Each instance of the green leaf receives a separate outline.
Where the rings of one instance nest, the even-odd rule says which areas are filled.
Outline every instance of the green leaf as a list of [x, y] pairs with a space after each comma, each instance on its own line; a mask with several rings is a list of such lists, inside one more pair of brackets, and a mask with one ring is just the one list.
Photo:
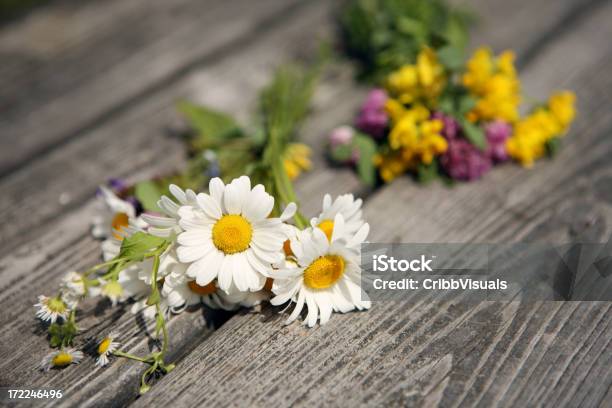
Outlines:
[[136, 197], [142, 205], [145, 210], [150, 211], [159, 212], [160, 210], [158, 206], [157, 207], [157, 202], [160, 198], [162, 194], [158, 187], [154, 182], [150, 181], [143, 181], [136, 184], [134, 193]]
[[363, 182], [369, 186], [374, 186], [376, 179], [376, 170], [373, 159], [377, 151], [376, 143], [368, 136], [360, 133], [357, 133], [354, 137], [354, 142], [359, 152], [359, 159], [357, 163], [357, 171], [360, 178]]
[[164, 238], [159, 237], [139, 231], [132, 235], [123, 239], [118, 258], [131, 261], [140, 261], [149, 253], [159, 248], [168, 241]]
[[224, 113], [188, 102], [184, 101], [178, 104], [178, 109], [185, 117], [197, 134], [192, 141], [193, 147], [197, 150], [202, 150], [220, 145], [224, 140], [241, 135], [242, 133], [240, 128], [232, 117]]
[[437, 55], [439, 60], [445, 67], [451, 71], [457, 71], [463, 68], [465, 60], [463, 50], [455, 46], [448, 45], [439, 49]]
[[557, 137], [550, 139], [546, 142], [546, 150], [549, 157], [555, 157], [559, 152], [562, 146], [561, 139]]
[[413, 36], [417, 39], [417, 43], [423, 40], [427, 37], [427, 29], [422, 22], [412, 18], [408, 17], [402, 17], [398, 20], [397, 27], [399, 32]]
[[463, 116], [470, 111], [476, 106], [477, 100], [472, 96], [468, 94], [463, 94], [458, 97], [457, 110], [457, 115]]
[[414, 63], [416, 54], [425, 45], [437, 50], [448, 45], [455, 47], [460, 50], [464, 50], [469, 34], [468, 29], [471, 22], [467, 14], [450, 5], [448, 1], [438, 0], [348, 0], [339, 15], [343, 46], [347, 55], [361, 62], [363, 79], [377, 81], [392, 71], [407, 63]]
[[428, 165], [421, 163], [418, 165], [417, 172], [418, 181], [423, 184], [426, 184], [440, 178], [440, 174], [437, 160], [434, 160]]
[[447, 115], [454, 115], [455, 113], [455, 106], [453, 98], [453, 96], [445, 92], [439, 100], [438, 104], [438, 108], [444, 113]]
[[50, 347], [59, 347], [72, 344], [74, 338], [77, 334], [78, 330], [75, 324], [66, 320], [65, 322], [61, 323], [54, 323], [49, 326], [48, 330], [50, 338]]
[[480, 127], [470, 122], [463, 117], [459, 117], [459, 121], [462, 127], [465, 137], [475, 146], [481, 150], [485, 150], [487, 146], [484, 130]]
[[465, 49], [469, 38], [467, 26], [468, 24], [469, 16], [457, 13], [453, 13], [450, 17], [445, 31], [445, 36], [449, 44], [461, 50]]

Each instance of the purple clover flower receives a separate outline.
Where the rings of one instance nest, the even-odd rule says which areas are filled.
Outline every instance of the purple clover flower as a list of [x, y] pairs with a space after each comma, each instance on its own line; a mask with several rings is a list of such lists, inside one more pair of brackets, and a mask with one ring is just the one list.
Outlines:
[[481, 178], [492, 166], [492, 160], [483, 152], [466, 140], [459, 138], [448, 140], [448, 149], [440, 158], [440, 163], [449, 176], [455, 180], [472, 181]]
[[376, 138], [383, 138], [388, 124], [388, 116], [385, 110], [385, 104], [388, 98], [387, 94], [383, 89], [375, 88], [369, 92], [361, 108], [355, 124], [357, 128], [370, 135]]
[[437, 119], [442, 121], [444, 126], [442, 131], [442, 135], [448, 140], [454, 139], [458, 137], [461, 130], [459, 124], [456, 119], [451, 116], [443, 114], [442, 112], [437, 111], [432, 114], [432, 119]]
[[488, 145], [486, 153], [488, 157], [490, 157], [493, 162], [501, 162], [507, 160], [509, 156], [506, 150], [506, 140], [512, 135], [512, 127], [509, 123], [499, 120], [488, 123], [485, 128], [485, 132]]

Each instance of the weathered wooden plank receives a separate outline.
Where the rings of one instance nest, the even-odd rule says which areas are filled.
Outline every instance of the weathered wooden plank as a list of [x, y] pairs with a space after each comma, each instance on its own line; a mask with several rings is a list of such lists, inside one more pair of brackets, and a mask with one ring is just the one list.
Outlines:
[[[288, 405], [340, 405], [402, 405], [417, 402], [451, 404], [457, 395], [466, 405], [480, 403], [486, 406], [494, 403], [527, 405], [536, 402], [549, 405], [556, 394], [530, 376], [543, 370], [553, 379], [564, 375], [565, 365], [548, 360], [560, 350], [576, 350], [594, 360], [609, 361], [608, 340], [593, 349], [584, 334], [610, 339], [610, 303], [560, 303], [491, 305], [484, 303], [470, 309], [461, 303], [415, 303], [407, 302], [376, 304], [370, 312], [336, 316], [329, 325], [312, 330], [293, 325], [280, 328], [280, 318], [269, 308], [264, 316], [235, 316], [192, 352], [174, 372], [162, 379], [153, 390], [135, 403], [135, 407], [155, 403], [211, 404]], [[401, 240], [405, 242], [464, 241], [505, 242], [519, 240], [569, 241], [575, 220], [586, 202], [606, 227], [599, 238], [608, 237], [612, 223], [612, 207], [601, 190], [609, 188], [611, 144], [609, 138], [612, 121], [601, 107], [609, 105], [611, 95], [600, 92], [609, 82], [609, 31], [601, 28], [612, 12], [612, 5], [597, 6], [556, 41], [541, 49], [523, 75], [525, 86], [539, 96], [551, 83], [578, 90], [580, 102], [587, 101], [561, 155], [555, 161], [539, 163], [533, 171], [507, 166], [490, 173], [482, 182], [457, 186], [452, 190], [436, 185], [420, 188], [405, 178], [373, 195], [365, 208], [366, 216], [373, 224], [373, 241]], [[608, 370], [602, 378], [597, 370], [566, 372], [567, 382], [591, 383], [589, 406], [598, 405], [612, 383]], [[402, 225], [387, 214], [411, 214]], [[580, 52], [580, 58], [567, 59], [568, 52]], [[563, 395], [564, 399], [571, 400], [573, 395]], [[414, 378], [424, 380], [414, 385]]]
[[274, 28], [278, 22], [301, 8], [297, 1], [266, 0], [255, 3], [243, 0], [205, 2], [190, 0], [149, 2], [140, 0], [133, 2], [91, 2], [84, 5], [66, 5], [41, 9], [30, 17], [3, 30], [0, 43], [1, 59], [10, 61], [0, 72], [0, 109], [2, 116], [0, 123], [0, 136], [11, 148], [0, 151], [0, 174], [15, 170], [29, 158], [45, 154], [55, 145], [77, 137], [140, 101], [147, 99], [168, 82], [176, 81], [199, 65], [209, 63], [239, 47], [244, 40]]

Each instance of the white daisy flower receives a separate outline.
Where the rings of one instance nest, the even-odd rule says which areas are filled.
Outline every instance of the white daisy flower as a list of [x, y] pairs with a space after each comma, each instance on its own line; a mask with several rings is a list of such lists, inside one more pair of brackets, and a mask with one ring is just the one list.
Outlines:
[[61, 282], [60, 287], [62, 298], [72, 309], [75, 303], [82, 298], [87, 294], [87, 286], [84, 277], [76, 271], [70, 271], [63, 277]]
[[303, 231], [290, 242], [296, 265], [289, 263], [273, 273], [274, 282], [272, 290], [276, 296], [270, 300], [273, 305], [283, 304], [290, 300], [297, 303], [286, 323], [295, 321], [306, 304], [308, 311], [305, 323], [312, 328], [319, 319], [321, 324], [325, 324], [330, 318], [332, 311], [344, 313], [356, 309], [361, 310], [370, 308], [370, 301], [361, 299], [360, 282], [361, 278], [360, 259], [360, 244], [366, 239], [370, 226], [366, 223], [354, 234], [346, 234], [342, 214], [337, 214], [334, 219], [334, 225], [330, 240], [320, 228], [314, 228]]
[[355, 234], [365, 223], [362, 217], [362, 209], [361, 211], [362, 202], [361, 198], [356, 200], [352, 194], [345, 194], [337, 197], [333, 202], [330, 195], [326, 194], [323, 200], [322, 211], [319, 216], [311, 219], [311, 225], [313, 228], [317, 227], [321, 229], [330, 240], [334, 226], [334, 220], [337, 214], [342, 214], [344, 221], [344, 230], [348, 235]]
[[71, 364], [78, 364], [83, 358], [83, 352], [70, 348], [66, 349], [62, 349], [53, 352], [47, 355], [41, 362], [40, 367], [42, 370], [47, 371], [53, 368], [62, 368], [67, 366]]
[[98, 214], [92, 218], [92, 235], [97, 238], [104, 239], [112, 237], [122, 238], [117, 232], [128, 226], [131, 221], [139, 225], [144, 226], [143, 221], [136, 218], [136, 210], [130, 202], [123, 200], [116, 196], [111, 190], [104, 186], [99, 186], [99, 207]]
[[169, 189], [176, 202], [166, 196], [162, 196], [160, 200], [156, 203], [165, 216], [150, 214], [143, 214], [141, 219], [149, 225], [147, 231], [153, 235], [164, 237], [168, 237], [174, 234], [178, 234], [183, 231], [178, 222], [180, 218], [177, 212], [181, 206], [190, 206], [192, 207], [197, 205], [197, 197], [195, 192], [189, 189], [184, 191], [178, 186], [171, 184]]
[[34, 305], [38, 309], [36, 312], [36, 316], [44, 322], [56, 323], [60, 318], [66, 320], [70, 312], [70, 309], [66, 302], [59, 296], [53, 297], [48, 297], [41, 294], [38, 298], [38, 303]]
[[286, 208], [280, 218], [268, 218], [274, 207], [274, 198], [265, 191], [263, 185], [258, 185], [251, 189], [251, 183], [249, 177], [243, 176], [226, 185], [218, 178], [211, 179], [209, 186], [210, 194], [198, 193], [196, 206], [183, 206], [178, 209], [179, 224], [184, 230], [178, 237], [177, 253], [179, 261], [190, 264], [186, 272], [188, 276], [196, 280], [198, 285], [205, 286], [216, 279], [219, 288], [229, 294], [232, 287], [243, 292], [260, 290], [265, 285], [266, 276], [271, 272], [271, 264], [278, 262], [283, 258], [282, 246], [286, 238], [283, 227], [283, 221], [293, 216], [297, 207], [292, 203]]
[[113, 331], [100, 342], [97, 349], [98, 357], [96, 360], [96, 366], [102, 367], [108, 364], [109, 360], [109, 355], [119, 349], [120, 343], [116, 341], [119, 336], [119, 332]]

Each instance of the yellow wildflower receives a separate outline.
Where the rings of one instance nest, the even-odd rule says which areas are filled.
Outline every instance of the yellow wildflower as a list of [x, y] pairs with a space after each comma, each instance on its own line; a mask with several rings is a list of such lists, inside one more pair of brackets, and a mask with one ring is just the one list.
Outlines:
[[292, 143], [287, 146], [283, 158], [283, 162], [284, 168], [290, 180], [294, 180], [304, 171], [309, 171], [312, 165], [310, 158], [311, 150], [307, 145], [299, 143]]
[[395, 97], [403, 104], [409, 104], [418, 101], [425, 101], [431, 104], [435, 104], [437, 98], [443, 90], [446, 83], [446, 77], [443, 66], [439, 63], [435, 52], [429, 48], [425, 48], [418, 54], [416, 64], [412, 65], [406, 65], [389, 75], [387, 79], [387, 88], [390, 94]]
[[385, 104], [385, 110], [389, 117], [392, 122], [397, 122], [402, 116], [406, 114], [407, 109], [396, 99], [388, 98]]
[[[430, 119], [430, 111], [421, 105], [415, 105], [409, 109], [405, 109], [395, 116], [391, 130], [388, 137], [390, 148], [395, 151], [396, 156], [381, 161], [380, 171], [383, 180], [392, 179], [401, 168], [401, 172], [415, 167], [420, 163], [430, 164], [436, 156], [445, 152], [447, 148], [447, 141], [441, 134], [443, 127], [443, 122], [437, 119]], [[402, 160], [402, 167], [398, 166], [396, 162], [398, 157]], [[392, 109], [397, 105], [391, 104]], [[383, 176], [384, 171], [388, 176]]]
[[573, 120], [576, 113], [574, 104], [576, 98], [574, 93], [567, 91], [563, 91], [551, 95], [548, 101], [548, 107], [550, 111], [560, 125], [563, 131], [566, 131]]
[[487, 121], [499, 119], [514, 123], [519, 117], [518, 107], [520, 103], [520, 86], [514, 66], [514, 54], [508, 50], [495, 58], [489, 48], [479, 48], [467, 63], [467, 68], [462, 78], [463, 85], [477, 98], [476, 107], [466, 116], [469, 120], [475, 122], [480, 120]]
[[509, 155], [526, 167], [531, 167], [536, 160], [545, 154], [545, 135], [541, 128], [535, 126], [535, 122], [527, 118], [522, 120], [516, 124], [514, 134], [506, 142], [506, 148]]
[[390, 152], [386, 154], [377, 154], [374, 158], [374, 163], [379, 170], [380, 175], [383, 181], [387, 183], [391, 181], [397, 177], [403, 174], [407, 169], [406, 163], [402, 158], [397, 152]]
[[510, 156], [525, 166], [530, 167], [535, 160], [545, 155], [546, 151], [546, 144], [552, 139], [563, 135], [571, 123], [575, 115], [575, 110], [574, 106], [575, 96], [572, 92], [560, 92], [552, 95], [549, 99], [548, 105], [537, 109], [529, 115], [523, 118], [515, 124], [513, 135], [507, 140], [506, 145], [507, 150]]

